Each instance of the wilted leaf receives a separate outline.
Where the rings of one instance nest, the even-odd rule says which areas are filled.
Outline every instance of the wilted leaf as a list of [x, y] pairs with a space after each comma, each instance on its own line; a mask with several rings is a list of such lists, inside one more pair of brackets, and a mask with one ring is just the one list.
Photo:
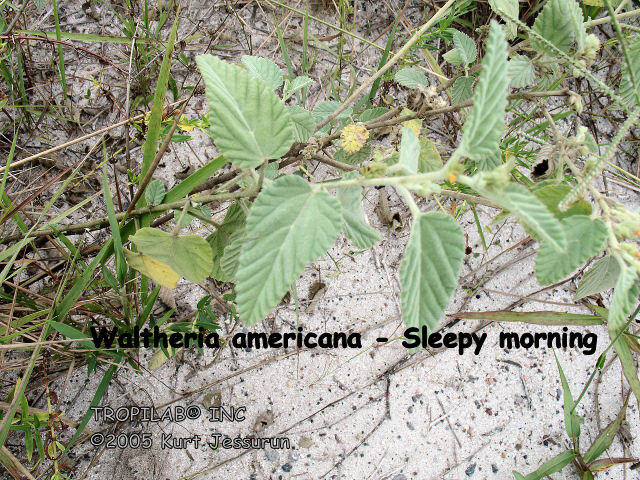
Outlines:
[[[211, 247], [203, 238], [196, 235], [185, 235], [179, 236], [153, 228], [146, 227], [137, 231], [130, 239], [136, 246], [139, 252], [157, 261], [167, 265], [178, 274], [195, 283], [202, 282], [210, 273], [213, 267]], [[158, 282], [163, 285], [168, 285]]]
[[133, 268], [151, 279], [158, 284], [171, 289], [175, 288], [180, 277], [171, 267], [149, 256], [139, 253], [123, 249], [127, 263]]

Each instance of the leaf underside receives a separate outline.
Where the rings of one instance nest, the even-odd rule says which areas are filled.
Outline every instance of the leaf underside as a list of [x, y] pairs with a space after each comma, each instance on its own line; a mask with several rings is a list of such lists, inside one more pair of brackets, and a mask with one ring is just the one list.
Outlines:
[[330, 248], [340, 231], [342, 220], [340, 203], [326, 192], [313, 190], [309, 184], [299, 176], [286, 176], [278, 179], [258, 195], [247, 219], [247, 237], [242, 248], [237, 275], [237, 300], [240, 319], [246, 325], [254, 324], [262, 319], [287, 291], [307, 264], [315, 260]]
[[441, 319], [455, 289], [464, 253], [464, 237], [460, 227], [451, 216], [438, 212], [419, 214], [414, 219], [410, 237], [400, 269], [400, 278], [402, 287], [401, 300], [405, 323], [408, 328], [425, 325], [432, 330]]
[[608, 232], [605, 224], [599, 219], [592, 220], [588, 217], [583, 215], [574, 215], [561, 221], [567, 240], [567, 253], [558, 253], [553, 247], [549, 247], [543, 242], [536, 257], [535, 271], [538, 282], [542, 285], [553, 283], [567, 276], [587, 260], [601, 252], [607, 237]]
[[507, 101], [506, 95], [508, 82], [507, 71], [507, 46], [504, 34], [501, 27], [493, 20], [487, 45], [487, 51], [482, 62], [482, 68], [474, 94], [474, 105], [463, 127], [463, 137], [459, 148], [462, 154], [474, 160], [493, 159], [498, 151], [503, 129], [503, 119]]
[[199, 55], [196, 60], [206, 84], [206, 95], [209, 103], [211, 128], [216, 146], [226, 158], [240, 168], [253, 168], [267, 160], [281, 157], [287, 152], [294, 140], [292, 123], [284, 104], [266, 84], [238, 66], [227, 63], [211, 55]]

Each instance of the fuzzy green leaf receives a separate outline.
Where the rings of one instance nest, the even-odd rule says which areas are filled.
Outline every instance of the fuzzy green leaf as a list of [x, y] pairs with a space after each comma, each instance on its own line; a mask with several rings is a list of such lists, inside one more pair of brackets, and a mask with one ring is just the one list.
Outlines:
[[627, 322], [627, 318], [635, 305], [638, 295], [637, 275], [634, 266], [624, 266], [621, 271], [615, 286], [614, 293], [611, 303], [608, 319], [608, 325], [610, 332], [615, 331], [616, 333], [625, 327]]
[[419, 68], [415, 67], [405, 67], [400, 70], [396, 73], [394, 77], [395, 81], [405, 87], [412, 89], [416, 89], [420, 85], [429, 86], [429, 82], [427, 78], [424, 74]]
[[463, 137], [459, 148], [462, 154], [474, 160], [481, 160], [489, 158], [495, 158], [503, 131], [503, 120], [505, 108], [507, 104], [506, 92], [508, 83], [506, 42], [502, 29], [496, 22], [492, 21], [487, 47], [487, 51], [482, 63], [482, 68], [474, 95], [474, 105], [463, 128]]
[[[568, 52], [572, 44], [575, 37], [574, 27], [572, 19], [573, 8], [570, 4], [576, 2], [573, 0], [548, 0], [532, 26], [534, 31], [547, 40], [561, 51]], [[549, 47], [533, 37], [531, 41], [532, 46], [537, 50], [550, 51]]]
[[[379, 233], [367, 223], [362, 204], [362, 187], [339, 188], [337, 198], [341, 205], [342, 211], [342, 227], [345, 234], [353, 243], [357, 248], [362, 249], [369, 248], [379, 241], [381, 237]], [[352, 174], [343, 178], [351, 178], [356, 175]]]
[[462, 61], [465, 66], [471, 65], [477, 58], [477, 52], [474, 41], [467, 35], [457, 30], [454, 30], [453, 35], [453, 42], [455, 47], [459, 54]]
[[537, 197], [523, 186], [515, 183], [510, 183], [504, 190], [495, 192], [491, 191], [484, 191], [483, 194], [489, 198], [502, 206], [512, 214], [517, 215], [526, 227], [530, 228], [549, 246], [560, 252], [566, 252], [567, 244], [565, 233], [560, 222]]
[[210, 273], [213, 266], [211, 248], [204, 238], [194, 235], [185, 235], [179, 236], [154, 228], [145, 227], [137, 231], [130, 239], [136, 246], [139, 252], [167, 265], [178, 274], [195, 283], [201, 283]]
[[608, 290], [614, 287], [620, 274], [620, 265], [616, 258], [610, 255], [606, 255], [595, 262], [593, 266], [585, 273], [576, 291], [575, 300], [576, 300]]
[[578, 51], [581, 51], [585, 46], [587, 33], [584, 24], [584, 20], [582, 8], [576, 0], [565, 0], [569, 11], [572, 28], [576, 44]]
[[522, 88], [535, 84], [535, 70], [534, 66], [529, 58], [523, 55], [516, 55], [510, 59], [508, 63], [508, 74], [510, 85], [515, 88]]
[[247, 237], [246, 234], [246, 223], [241, 228], [232, 233], [229, 239], [229, 244], [225, 247], [223, 256], [220, 262], [222, 270], [229, 280], [236, 280], [237, 271], [239, 263], [239, 258], [245, 241]]
[[279, 67], [275, 63], [268, 59], [259, 57], [244, 55], [241, 60], [251, 74], [257, 78], [263, 81], [273, 90], [277, 89], [282, 85], [283, 79], [282, 73]]
[[367, 142], [357, 151], [351, 154], [347, 154], [341, 147], [334, 155], [334, 160], [352, 165], [361, 165], [362, 163], [370, 158], [372, 151], [371, 145]]
[[443, 164], [440, 154], [435, 143], [431, 140], [424, 137], [419, 140], [420, 146], [420, 152], [418, 160], [418, 173], [424, 173], [431, 172], [442, 168]]
[[460, 227], [451, 216], [438, 212], [431, 212], [418, 215], [414, 219], [410, 237], [400, 269], [401, 299], [405, 325], [411, 327], [426, 325], [431, 331], [441, 319], [455, 289], [464, 254], [464, 237]]
[[145, 190], [145, 199], [147, 204], [155, 206], [160, 205], [165, 197], [166, 193], [164, 185], [160, 179], [156, 179], [151, 181], [150, 181]]
[[621, 79], [619, 89], [619, 93], [626, 105], [631, 106], [639, 105], [638, 100], [640, 97], [640, 85], [634, 85], [631, 75], [632, 71], [636, 79], [640, 81], [640, 35], [635, 35], [630, 43], [627, 47], [630, 59], [630, 64], [624, 62], [622, 69]]
[[453, 105], [458, 104], [470, 99], [473, 95], [473, 85], [475, 81], [475, 76], [463, 76], [456, 79], [451, 89], [451, 100]]
[[510, 20], [509, 17], [515, 18], [519, 17], [519, 0], [489, 0], [489, 3], [493, 11], [500, 15], [506, 23], [505, 27], [506, 31], [506, 36], [508, 40], [515, 38], [517, 31], [517, 25]]
[[382, 107], [377, 107], [369, 109], [364, 111], [360, 114], [359, 121], [364, 123], [372, 120], [379, 117], [384, 114], [389, 112], [389, 109]]
[[640, 408], [640, 382], [633, 357], [628, 343], [623, 333], [627, 327], [628, 318], [636, 304], [639, 292], [637, 274], [634, 266], [625, 265], [622, 269], [615, 287], [608, 318], [608, 328], [609, 334], [612, 340], [618, 339], [614, 342], [614, 347], [621, 363], [623, 372], [633, 392]]
[[293, 80], [285, 79], [282, 98], [283, 98], [283, 101], [286, 100], [299, 90], [304, 88], [313, 82], [309, 77], [305, 76], [297, 76]]
[[313, 135], [315, 127], [315, 123], [313, 115], [305, 109], [296, 105], [286, 107], [291, 118], [293, 127], [295, 141], [300, 142], [305, 142]]
[[409, 174], [414, 174], [417, 172], [418, 164], [418, 160], [420, 153], [420, 143], [414, 131], [408, 127], [403, 127], [402, 130], [401, 144], [400, 148], [399, 165], [403, 166]]
[[[339, 108], [342, 104], [336, 101], [326, 101], [318, 104], [313, 108], [312, 114], [316, 123], [319, 123], [324, 120]], [[349, 107], [337, 116], [337, 120], [343, 120], [348, 118], [351, 114], [353, 110]], [[336, 122], [336, 120], [334, 120], [315, 133], [322, 135], [327, 133]]]
[[538, 187], [536, 184], [532, 189], [533, 194], [543, 203], [556, 218], [560, 220], [575, 215], [591, 215], [592, 209], [590, 203], [582, 198], [571, 204], [566, 211], [561, 211], [558, 207], [559, 204], [571, 190], [570, 185], [547, 185]]
[[211, 128], [216, 146], [226, 158], [240, 168], [254, 168], [266, 160], [278, 158], [286, 153], [294, 140], [293, 128], [291, 120], [283, 103], [268, 86], [240, 67], [227, 63], [212, 55], [199, 55], [196, 60], [205, 81], [207, 98], [209, 103]]
[[449, 63], [453, 65], [461, 65], [465, 62], [464, 61], [459, 50], [456, 48], [454, 48], [450, 50], [443, 54], [443, 59]]
[[543, 242], [536, 257], [535, 271], [538, 282], [543, 286], [557, 281], [567, 276], [587, 260], [601, 252], [604, 246], [608, 232], [606, 225], [599, 219], [592, 220], [588, 217], [583, 215], [574, 215], [561, 221], [567, 241], [567, 249], [566, 253], [559, 253], [554, 247], [549, 247]]
[[240, 318], [244, 324], [251, 325], [263, 319], [272, 307], [276, 305], [308, 263], [314, 261], [332, 245], [340, 230], [342, 217], [339, 202], [326, 192], [315, 190], [301, 177], [292, 175], [279, 178], [259, 194], [252, 207], [247, 220], [247, 240], [243, 246], [237, 273], [237, 299]]
[[230, 244], [232, 234], [237, 231], [244, 228], [246, 221], [246, 216], [243, 204], [246, 206], [246, 202], [244, 200], [234, 202], [227, 210], [225, 217], [219, 228], [207, 237], [207, 241], [211, 247], [212, 255], [213, 268], [210, 275], [217, 280], [222, 281], [228, 281], [229, 277], [225, 273], [220, 263], [226, 248]]

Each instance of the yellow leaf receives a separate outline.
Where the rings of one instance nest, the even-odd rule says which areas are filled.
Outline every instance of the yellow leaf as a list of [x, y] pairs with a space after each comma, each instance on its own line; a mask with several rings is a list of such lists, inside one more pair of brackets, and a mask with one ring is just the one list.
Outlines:
[[126, 260], [131, 267], [150, 278], [160, 285], [173, 289], [175, 288], [180, 277], [171, 267], [146, 255], [140, 253], [132, 252], [126, 249], [123, 249], [125, 254]]
[[[168, 359], [162, 349], [157, 349], [153, 354], [148, 364], [148, 368], [151, 370], [155, 370], [161, 367]], [[174, 349], [170, 347], [166, 350], [172, 358], [176, 353], [183, 348]]]

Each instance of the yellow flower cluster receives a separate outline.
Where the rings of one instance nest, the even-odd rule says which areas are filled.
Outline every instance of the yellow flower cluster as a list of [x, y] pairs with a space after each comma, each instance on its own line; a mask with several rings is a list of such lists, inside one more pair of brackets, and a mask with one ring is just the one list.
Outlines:
[[352, 154], [360, 150], [366, 142], [369, 137], [369, 132], [364, 125], [352, 124], [345, 126], [341, 133], [341, 145], [344, 151], [348, 154]]

